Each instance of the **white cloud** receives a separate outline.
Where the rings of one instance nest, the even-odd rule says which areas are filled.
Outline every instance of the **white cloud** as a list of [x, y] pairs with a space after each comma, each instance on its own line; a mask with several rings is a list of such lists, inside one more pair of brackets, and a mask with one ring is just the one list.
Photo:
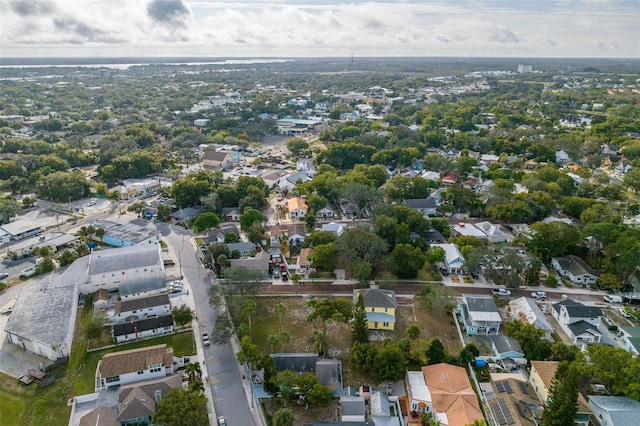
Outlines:
[[494, 0], [473, 0], [452, 2], [422, 1], [352, 1], [346, 5], [336, 1], [311, 0], [258, 2], [253, 1], [158, 0], [0, 0], [0, 40], [3, 56], [76, 56], [81, 55], [130, 56], [339, 56], [354, 53], [360, 56], [598, 56], [640, 57], [640, 28], [638, 21], [640, 1], [581, 0], [518, 2]]

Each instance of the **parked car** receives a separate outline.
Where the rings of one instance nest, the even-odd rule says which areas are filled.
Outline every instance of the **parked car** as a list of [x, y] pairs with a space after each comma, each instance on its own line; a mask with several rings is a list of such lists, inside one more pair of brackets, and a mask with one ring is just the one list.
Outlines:
[[630, 319], [634, 318], [634, 317], [630, 311], [626, 308], [620, 308], [619, 311], [621, 315], [625, 318]]
[[224, 416], [219, 416], [217, 420], [218, 420], [218, 426], [226, 426], [226, 420]]
[[622, 303], [623, 301], [623, 300], [622, 296], [616, 295], [607, 295], [605, 296], [604, 297], [604, 301], [610, 303]]
[[543, 300], [547, 298], [546, 292], [541, 291], [539, 292], [533, 292], [531, 293], [531, 297], [536, 299]]
[[510, 296], [511, 294], [511, 292], [509, 290], [500, 288], [498, 289], [492, 289], [492, 293], [495, 295], [500, 296]]
[[94, 206], [98, 203], [95, 201], [91, 201], [87, 203], [87, 206]]
[[0, 273], [0, 280], [2, 280], [8, 277], [9, 276], [8, 273]]
[[203, 337], [203, 342], [204, 346], [209, 346], [210, 344], [209, 334], [205, 333], [201, 336]]
[[34, 275], [36, 272], [36, 268], [35, 266], [31, 266], [21, 270], [20, 275], [20, 277], [28, 277]]

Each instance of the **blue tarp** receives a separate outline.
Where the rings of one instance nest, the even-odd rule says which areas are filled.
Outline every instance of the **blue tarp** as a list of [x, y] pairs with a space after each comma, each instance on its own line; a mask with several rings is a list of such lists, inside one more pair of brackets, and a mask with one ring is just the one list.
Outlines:
[[476, 358], [475, 362], [476, 366], [481, 367], [485, 367], [487, 366], [487, 362], [483, 359], [479, 358]]

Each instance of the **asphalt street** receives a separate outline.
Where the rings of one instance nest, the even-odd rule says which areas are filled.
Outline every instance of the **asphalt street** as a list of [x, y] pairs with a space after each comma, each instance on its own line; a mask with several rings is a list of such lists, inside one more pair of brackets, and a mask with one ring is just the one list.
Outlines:
[[[212, 343], [209, 347], [203, 347], [206, 367], [209, 377], [207, 381], [210, 387], [217, 416], [225, 416], [228, 425], [250, 426], [255, 424], [245, 392], [234, 351], [230, 343], [223, 345], [216, 345]], [[204, 269], [198, 259], [195, 246], [192, 241], [193, 236], [190, 231], [171, 227], [158, 223], [158, 229], [161, 233], [163, 239], [172, 249], [182, 270], [183, 279], [190, 287], [193, 295], [199, 328], [196, 338], [201, 340], [201, 335], [206, 332], [211, 335], [219, 309], [211, 307], [208, 302], [208, 289], [211, 284], [211, 276]]]

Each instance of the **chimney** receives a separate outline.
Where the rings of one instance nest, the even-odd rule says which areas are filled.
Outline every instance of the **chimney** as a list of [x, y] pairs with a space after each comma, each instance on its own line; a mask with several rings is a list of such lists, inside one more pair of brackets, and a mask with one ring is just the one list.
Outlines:
[[160, 402], [161, 400], [162, 395], [162, 391], [158, 389], [154, 391], [154, 395], [156, 404]]

